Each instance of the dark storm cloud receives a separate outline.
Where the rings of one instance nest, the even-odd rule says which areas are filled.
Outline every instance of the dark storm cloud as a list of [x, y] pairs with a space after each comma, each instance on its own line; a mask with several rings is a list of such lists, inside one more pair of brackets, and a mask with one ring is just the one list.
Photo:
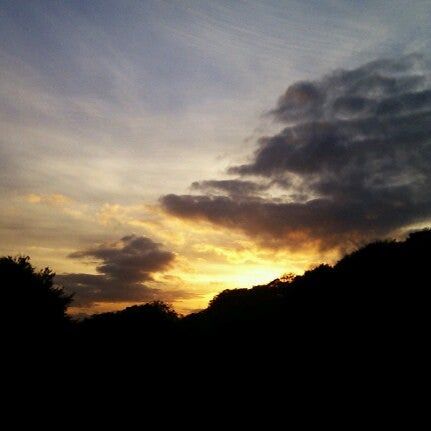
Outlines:
[[161, 245], [148, 238], [131, 235], [123, 237], [120, 241], [73, 253], [69, 256], [76, 259], [86, 258], [95, 259], [101, 263], [96, 267], [98, 274], [73, 273], [56, 276], [56, 282], [64, 285], [67, 289], [76, 293], [75, 305], [89, 305], [93, 303], [108, 302], [133, 302], [150, 301], [156, 299], [169, 300], [185, 297], [186, 293], [182, 291], [166, 291], [149, 287], [142, 283], [153, 280], [153, 274], [168, 269], [175, 259], [175, 254], [161, 249]]
[[389, 233], [408, 224], [429, 219], [431, 215], [431, 71], [430, 64], [424, 57], [415, 54], [394, 60], [379, 60], [350, 71], [337, 71], [319, 81], [304, 81], [291, 85], [279, 100], [271, 115], [288, 126], [274, 136], [259, 138], [258, 147], [249, 163], [230, 168], [228, 172], [247, 178], [248, 188], [258, 187], [262, 181], [281, 187], [285, 193], [284, 198], [272, 199], [254, 194], [238, 192], [236, 196], [192, 195], [169, 195], [162, 198], [161, 203], [169, 213], [182, 218], [204, 219], [215, 224], [242, 230], [251, 236], [284, 243], [289, 247], [289, 240], [301, 235], [309, 241], [318, 241], [323, 246], [332, 246], [349, 238], [365, 238]]
[[413, 54], [399, 59], [387, 59], [375, 61], [353, 70], [342, 70], [336, 71], [319, 81], [304, 81], [291, 85], [279, 99], [277, 107], [269, 113], [280, 121], [291, 124], [303, 123], [310, 121], [329, 121], [351, 116], [358, 117], [367, 117], [373, 115], [393, 115], [412, 110], [425, 109], [429, 106], [429, 77], [430, 64], [422, 55]]

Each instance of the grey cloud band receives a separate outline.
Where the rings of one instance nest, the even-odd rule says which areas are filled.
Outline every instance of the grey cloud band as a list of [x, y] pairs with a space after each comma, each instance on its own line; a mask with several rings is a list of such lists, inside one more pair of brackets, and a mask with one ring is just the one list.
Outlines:
[[[306, 241], [318, 242], [323, 247], [332, 247], [349, 238], [366, 239], [378, 235], [384, 235], [412, 223], [426, 220], [431, 217], [431, 88], [431, 66], [427, 58], [414, 54], [397, 59], [379, 60], [349, 71], [336, 71], [318, 81], [302, 81], [290, 86], [269, 115], [287, 126], [276, 135], [259, 138], [257, 149], [246, 164], [231, 167], [227, 172], [237, 175], [237, 179], [220, 181], [212, 180], [194, 184], [193, 189], [206, 193], [199, 195], [168, 195], [161, 198], [162, 205], [168, 213], [183, 218], [201, 219], [226, 227], [240, 230], [257, 239], [284, 246], [296, 246], [298, 235]], [[275, 185], [284, 192], [272, 198], [267, 193]]]

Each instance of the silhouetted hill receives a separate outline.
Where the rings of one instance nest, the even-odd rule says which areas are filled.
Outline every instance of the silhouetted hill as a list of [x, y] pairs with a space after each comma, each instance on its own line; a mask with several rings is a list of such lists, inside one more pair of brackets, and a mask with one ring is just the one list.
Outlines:
[[142, 356], [169, 353], [170, 357], [179, 357], [185, 353], [196, 354], [207, 350], [219, 354], [247, 351], [273, 353], [282, 351], [314, 357], [332, 352], [357, 355], [361, 357], [386, 351], [411, 352], [421, 348], [427, 334], [427, 316], [429, 276], [428, 264], [431, 253], [431, 230], [411, 233], [405, 241], [378, 241], [345, 256], [333, 266], [321, 265], [301, 275], [277, 279], [267, 285], [256, 286], [250, 289], [225, 290], [214, 297], [205, 310], [181, 318], [166, 304], [158, 302], [130, 307], [118, 312], [98, 314], [73, 324], [72, 332], [65, 311], [71, 299], [60, 290], [52, 287], [53, 273], [48, 269], [38, 272], [30, 265], [28, 258], [0, 258], [0, 272], [3, 296], [11, 306], [7, 312], [9, 337], [22, 337], [23, 333], [58, 334], [52, 340], [68, 340], [75, 350], [85, 349], [138, 354]]
[[333, 347], [382, 349], [386, 346], [395, 344], [406, 345], [425, 332], [425, 321], [429, 276], [427, 264], [431, 255], [431, 230], [412, 233], [404, 242], [381, 241], [370, 244], [342, 258], [334, 267], [323, 265], [287, 280], [275, 280], [265, 286], [257, 286], [251, 289], [227, 290], [216, 296], [205, 310], [185, 317], [182, 322], [188, 334], [203, 340], [211, 339], [211, 343], [246, 346], [262, 344], [278, 348], [296, 348], [319, 349]]

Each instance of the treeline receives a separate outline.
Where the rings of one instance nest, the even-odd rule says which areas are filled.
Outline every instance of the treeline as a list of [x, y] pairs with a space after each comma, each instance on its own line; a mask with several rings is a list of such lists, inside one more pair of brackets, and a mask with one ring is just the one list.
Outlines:
[[301, 275], [277, 279], [267, 285], [256, 286], [250, 289], [225, 290], [213, 298], [206, 309], [183, 317], [178, 315], [168, 304], [157, 302], [133, 306], [117, 312], [97, 314], [81, 320], [74, 320], [66, 312], [74, 298], [53, 284], [54, 274], [48, 269], [38, 271], [32, 266], [28, 257], [0, 257], [0, 275], [4, 302], [3, 309], [7, 339], [21, 345], [32, 344], [65, 347], [90, 351], [117, 351], [147, 354], [209, 349], [219, 353], [246, 350], [264, 351], [268, 353], [290, 350], [293, 354], [306, 351], [323, 352], [332, 347], [363, 353], [396, 346], [404, 349], [414, 344], [427, 333], [429, 270], [431, 251], [431, 230], [424, 230], [410, 234], [405, 241], [381, 241], [370, 244], [346, 256], [333, 266], [322, 265]]

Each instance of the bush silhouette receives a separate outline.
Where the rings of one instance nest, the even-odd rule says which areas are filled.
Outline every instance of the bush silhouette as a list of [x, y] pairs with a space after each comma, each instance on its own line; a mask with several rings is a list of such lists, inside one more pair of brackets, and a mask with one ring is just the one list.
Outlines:
[[102, 345], [106, 346], [112, 344], [125, 346], [129, 349], [140, 350], [144, 350], [149, 347], [149, 344], [162, 343], [168, 340], [172, 341], [173, 337], [176, 332], [176, 327], [179, 317], [172, 307], [161, 301], [155, 301], [145, 304], [128, 307], [120, 311], [102, 313], [91, 316], [83, 320], [80, 324], [80, 329], [81, 339], [89, 346], [94, 346], [99, 347]]

